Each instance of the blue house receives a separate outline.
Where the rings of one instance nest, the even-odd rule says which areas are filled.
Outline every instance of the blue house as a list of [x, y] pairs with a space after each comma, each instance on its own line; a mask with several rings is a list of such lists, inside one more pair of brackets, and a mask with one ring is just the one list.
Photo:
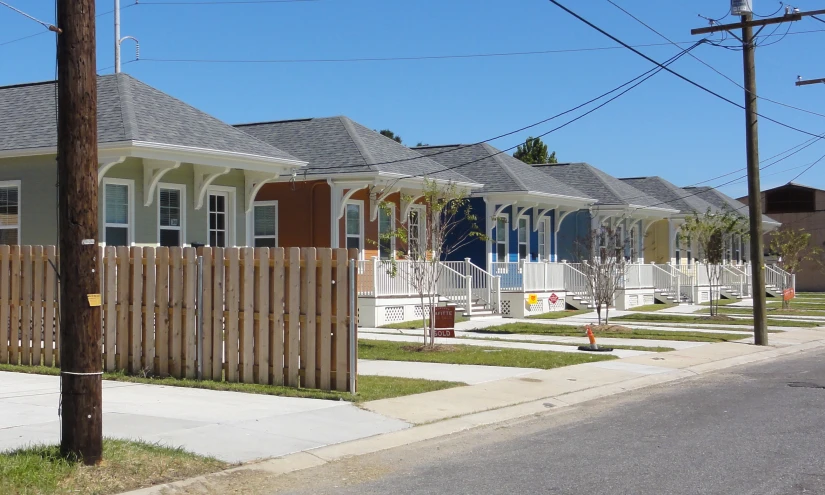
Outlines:
[[470, 201], [480, 228], [489, 239], [485, 242], [472, 242], [451, 256], [455, 259], [469, 258], [472, 262], [490, 272], [502, 273], [502, 263], [516, 264], [523, 262], [559, 261], [559, 227], [568, 216], [588, 207], [597, 200], [574, 187], [554, 178], [485, 143], [472, 145], [452, 145], [417, 147], [415, 150], [476, 182], [484, 184], [483, 188], [472, 193]]

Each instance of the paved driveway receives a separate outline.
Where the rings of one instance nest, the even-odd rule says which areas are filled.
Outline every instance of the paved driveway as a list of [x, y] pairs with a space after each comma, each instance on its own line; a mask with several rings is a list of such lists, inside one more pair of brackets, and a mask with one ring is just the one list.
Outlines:
[[[169, 445], [232, 462], [241, 462], [277, 456], [407, 428], [407, 423], [365, 411], [347, 402], [292, 398], [104, 381], [104, 435], [109, 437], [137, 439]], [[38, 443], [57, 443], [59, 439], [59, 381], [57, 377], [0, 372], [0, 451]]]

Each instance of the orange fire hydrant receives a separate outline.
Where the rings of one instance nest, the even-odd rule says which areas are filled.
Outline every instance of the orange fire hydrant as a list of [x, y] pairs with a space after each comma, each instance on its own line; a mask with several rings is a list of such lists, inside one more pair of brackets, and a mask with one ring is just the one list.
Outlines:
[[589, 339], [590, 345], [592, 349], [596, 349], [597, 348], [596, 339], [594, 334], [592, 331], [591, 327], [588, 325], [586, 328], [586, 332], [587, 336]]

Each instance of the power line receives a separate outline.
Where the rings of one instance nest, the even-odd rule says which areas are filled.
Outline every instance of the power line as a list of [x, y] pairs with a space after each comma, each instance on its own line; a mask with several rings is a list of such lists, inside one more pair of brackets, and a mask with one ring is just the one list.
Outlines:
[[[613, 1], [614, 0], [605, 0], [609, 3], [636, 21], [649, 30], [678, 47], [673, 41], [663, 34], [643, 21], [639, 18]], [[745, 87], [733, 79], [693, 54], [689, 52], [689, 56], [696, 60], [716, 73], [734, 84], [741, 89], [748, 91]], [[787, 104], [761, 96], [755, 95], [760, 99], [782, 106], [821, 117], [825, 117], [825, 114], [820, 113], [794, 106]], [[768, 46], [777, 43], [785, 38], [783, 35], [778, 41], [762, 46]], [[788, 31], [790, 30], [791, 24], [789, 24]], [[781, 26], [782, 25], [777, 25], [777, 29]]]
[[[654, 59], [637, 50], [594, 24], [561, 4], [556, 0], [547, 0], [579, 20], [594, 29], [638, 55], [652, 63], [663, 68], [668, 72], [688, 83], [736, 107], [744, 110], [745, 106], [738, 103], [710, 89], [663, 65]], [[795, 131], [812, 136], [820, 137], [818, 135], [798, 128], [758, 113], [756, 115], [766, 120]]]
[[266, 4], [289, 3], [319, 2], [324, 0], [250, 0], [228, 1], [197, 1], [181, 2], [177, 1], [169, 2], [155, 2], [151, 1], [145, 2], [141, 2], [138, 0], [135, 2], [143, 5], [164, 6], [209, 5], [220, 5], [243, 4]]
[[[19, 38], [7, 41], [0, 43], [0, 47], [6, 45], [21, 41], [41, 35], [47, 32], [40, 32], [36, 33]], [[102, 16], [113, 13], [115, 10], [109, 10], [96, 15], [96, 18], [102, 17]], [[130, 4], [122, 8], [121, 10], [124, 10], [128, 8], [133, 7], [138, 4], [137, 3]]]
[[58, 32], [60, 31], [57, 27], [52, 24], [42, 21], [35, 17], [30, 15], [23, 11], [14, 7], [11, 5], [3, 1], [0, 1], [0, 5], [4, 6], [22, 15], [27, 18], [36, 22], [40, 24], [48, 30], [54, 32]]
[[825, 154], [818, 159], [814, 162], [812, 163], [804, 170], [788, 182], [793, 182], [806, 173], [817, 164], [820, 162], [824, 159], [825, 159]]

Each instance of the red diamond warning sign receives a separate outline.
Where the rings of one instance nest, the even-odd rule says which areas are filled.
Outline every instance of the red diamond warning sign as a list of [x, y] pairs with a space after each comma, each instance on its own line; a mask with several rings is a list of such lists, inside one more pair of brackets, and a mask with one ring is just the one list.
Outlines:
[[557, 303], [559, 299], [557, 295], [554, 293], [552, 293], [549, 299], [549, 300], [551, 304], [555, 304]]

